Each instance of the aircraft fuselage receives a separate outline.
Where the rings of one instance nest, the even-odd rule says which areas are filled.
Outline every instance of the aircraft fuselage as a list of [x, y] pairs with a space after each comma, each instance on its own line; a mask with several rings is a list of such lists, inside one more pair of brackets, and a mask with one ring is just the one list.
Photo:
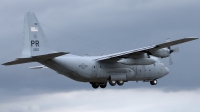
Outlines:
[[49, 61], [43, 62], [41, 63], [52, 69], [74, 80], [84, 82], [107, 82], [107, 80], [111, 78], [113, 80], [134, 81], [149, 81], [160, 78], [168, 74], [169, 72], [168, 68], [165, 67], [163, 63], [159, 62], [159, 60], [157, 60], [154, 64], [148, 65], [126, 65], [113, 61], [112, 63], [111, 61], [107, 62], [106, 61], [98, 62], [93, 60], [97, 57], [87, 56], [79, 56], [69, 55], [65, 55], [63, 56], [57, 57]]

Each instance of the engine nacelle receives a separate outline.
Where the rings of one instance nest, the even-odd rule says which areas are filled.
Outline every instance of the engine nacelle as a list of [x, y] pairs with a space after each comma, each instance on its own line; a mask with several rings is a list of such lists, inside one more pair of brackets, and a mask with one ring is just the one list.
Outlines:
[[169, 57], [170, 53], [170, 50], [166, 48], [161, 48], [163, 49], [159, 49], [155, 51], [153, 51], [150, 53], [154, 56], [162, 58]]
[[122, 59], [117, 62], [127, 65], [147, 65], [154, 64], [156, 61], [154, 59], [148, 58], [140, 58], [136, 59], [129, 58], [125, 59]]

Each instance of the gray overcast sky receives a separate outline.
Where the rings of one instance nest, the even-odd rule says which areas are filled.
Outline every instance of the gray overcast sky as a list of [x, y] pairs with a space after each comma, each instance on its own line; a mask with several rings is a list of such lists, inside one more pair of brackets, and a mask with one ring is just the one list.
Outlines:
[[[163, 43], [168, 37], [172, 40], [191, 36], [200, 37], [200, 1], [198, 0], [83, 0], [67, 0], [63, 1], [59, 0], [54, 1], [42, 0], [8, 0], [1, 0], [0, 9], [1, 18], [0, 19], [0, 39], [1, 53], [0, 64], [9, 61], [21, 56], [22, 41], [23, 33], [23, 25], [24, 13], [29, 10], [35, 12], [38, 19], [41, 23], [46, 36], [52, 49], [59, 51], [71, 52], [72, 54], [83, 55], [87, 54], [92, 55], [99, 55], [113, 53], [143, 47], [154, 44]], [[11, 112], [39, 111], [43, 112], [48, 111], [71, 110], [70, 106], [77, 107], [77, 110], [104, 111], [96, 107], [99, 103], [92, 105], [95, 108], [88, 107], [89, 103], [96, 103], [92, 100], [86, 101], [88, 94], [95, 93], [91, 97], [95, 98], [98, 95], [106, 94], [105, 99], [120, 101], [120, 99], [116, 99], [111, 95], [118, 92], [125, 96], [128, 91], [126, 98], [131, 97], [131, 94], [142, 95], [146, 95], [141, 100], [135, 99], [140, 102], [147, 100], [146, 106], [150, 104], [150, 100], [153, 100], [152, 95], [157, 94], [160, 101], [164, 97], [179, 100], [189, 95], [199, 96], [200, 82], [199, 55], [199, 40], [179, 45], [180, 52], [172, 54], [174, 65], [170, 66], [167, 59], [162, 59], [163, 63], [170, 69], [170, 75], [158, 80], [158, 85], [152, 87], [149, 83], [137, 82], [129, 82], [121, 87], [109, 87], [104, 90], [93, 90], [89, 83], [84, 83], [76, 82], [49, 69], [37, 70], [33, 70], [27, 69], [27, 67], [36, 66], [41, 64], [33, 63], [7, 67], [0, 66], [1, 73], [0, 76], [0, 111]], [[183, 105], [189, 105], [187, 101], [191, 102], [200, 103], [200, 99], [196, 99], [192, 97], [187, 97], [187, 100], [183, 101]], [[150, 108], [157, 108], [152, 105], [142, 110], [141, 105], [133, 104], [137, 107], [135, 110], [145, 111]], [[106, 111], [117, 110], [120, 103], [104, 109]], [[76, 106], [75, 102], [69, 106], [68, 103], [72, 102], [70, 96], [75, 97], [75, 101], [79, 102]], [[54, 100], [52, 97], [60, 99], [51, 104], [47, 103]], [[131, 105], [127, 105], [127, 111], [131, 111]], [[164, 109], [170, 106], [167, 102], [160, 105], [167, 105]], [[180, 112], [181, 108], [172, 108], [173, 111], [178, 110]], [[86, 99], [80, 98], [82, 93]], [[185, 109], [195, 108], [194, 105]], [[96, 101], [104, 102], [100, 98]], [[56, 108], [49, 108], [54, 104]], [[118, 94], [114, 97], [119, 97], [122, 95]], [[123, 107], [117, 111], [125, 110]], [[178, 94], [183, 94], [179, 99]], [[61, 100], [65, 98], [68, 102]], [[18, 105], [25, 105], [23, 108]], [[26, 103], [26, 99], [31, 102]], [[61, 103], [66, 103], [66, 105], [61, 105]], [[59, 98], [60, 94], [64, 96]], [[38, 103], [37, 106], [32, 104]], [[177, 104], [181, 102], [173, 102]], [[42, 101], [47, 99], [47, 101], [41, 102]], [[171, 111], [167, 109], [164, 111]], [[131, 100], [126, 103], [131, 102]]]

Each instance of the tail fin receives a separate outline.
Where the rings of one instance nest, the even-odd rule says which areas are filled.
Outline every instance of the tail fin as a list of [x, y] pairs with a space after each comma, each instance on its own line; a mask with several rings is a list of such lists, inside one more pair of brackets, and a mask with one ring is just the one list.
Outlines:
[[24, 37], [22, 53], [22, 57], [10, 62], [5, 63], [2, 65], [12, 65], [25, 63], [34, 62], [39, 62], [54, 58], [60, 56], [67, 54], [69, 53], [63, 52], [56, 52], [52, 50], [49, 49], [46, 37], [45, 36], [39, 22], [38, 21], [34, 13], [32, 12], [26, 12], [25, 14], [24, 23], [24, 27], [23, 34], [24, 32], [23, 39]]
[[41, 27], [40, 24], [37, 19], [34, 13], [35, 12], [27, 12], [25, 13], [24, 22], [24, 28], [23, 33], [24, 33], [23, 37], [24, 37], [22, 53], [22, 58], [25, 58], [33, 56], [41, 55], [46, 54], [54, 52], [50, 50], [48, 46], [47, 40]]

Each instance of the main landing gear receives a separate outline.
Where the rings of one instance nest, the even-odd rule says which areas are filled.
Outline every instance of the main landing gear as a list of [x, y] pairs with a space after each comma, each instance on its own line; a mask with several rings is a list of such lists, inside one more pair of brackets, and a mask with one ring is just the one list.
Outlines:
[[124, 81], [115, 81], [109, 80], [109, 84], [112, 86], [115, 86], [117, 83], [120, 87], [121, 86], [124, 84]]
[[107, 85], [107, 81], [106, 83], [102, 83], [90, 82], [90, 83], [94, 89], [97, 89], [100, 85], [101, 88], [105, 88]]
[[117, 81], [117, 83], [120, 87], [121, 86], [124, 84], [124, 81]]
[[[95, 82], [90, 82], [90, 83], [94, 89], [96, 89], [100, 87], [102, 88], [106, 88], [107, 84], [107, 82], [101, 82], [103, 83]], [[122, 86], [124, 83], [124, 81], [120, 81], [108, 80], [108, 81], [111, 86], [115, 86], [116, 84], [120, 86]], [[153, 80], [151, 80], [150, 83], [152, 85], [156, 85], [157, 84], [157, 80], [155, 79]], [[148, 80], [148, 82], [149, 82], [149, 81]]]
[[[107, 84], [107, 82], [101, 83], [94, 82], [90, 82], [90, 83], [94, 89], [96, 89], [100, 86], [102, 88], [106, 88]], [[111, 86], [115, 86], [116, 84], [120, 86], [122, 86], [124, 83], [124, 81], [114, 81], [110, 80], [108, 81]]]
[[151, 81], [150, 82], [151, 85], [156, 85], [157, 84], [157, 80], [156, 79]]
[[112, 86], [115, 86], [116, 85], [116, 81], [109, 80], [109, 84]]

